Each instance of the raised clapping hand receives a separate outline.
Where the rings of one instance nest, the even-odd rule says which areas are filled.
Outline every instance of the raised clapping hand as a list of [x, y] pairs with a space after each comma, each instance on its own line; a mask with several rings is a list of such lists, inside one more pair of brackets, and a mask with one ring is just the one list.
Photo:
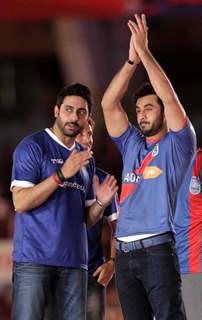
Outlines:
[[[148, 50], [148, 29], [146, 21], [146, 16], [143, 14], [139, 15], [137, 14], [135, 14], [135, 19], [136, 21], [129, 20], [128, 22], [128, 26], [131, 32], [131, 46], [130, 44], [131, 49], [129, 52], [129, 54], [131, 50], [131, 54], [134, 54], [132, 50], [134, 46], [134, 49], [139, 57], [141, 56], [142, 51]], [[132, 57], [129, 56], [129, 57], [132, 61]]]
[[65, 178], [67, 179], [75, 175], [81, 168], [89, 163], [89, 159], [93, 157], [92, 156], [93, 152], [88, 150], [80, 151], [78, 151], [74, 150], [67, 159], [61, 169], [62, 172]]
[[114, 176], [108, 175], [106, 177], [102, 183], [99, 183], [99, 180], [97, 176], [95, 175], [93, 180], [97, 198], [104, 206], [107, 206], [111, 201], [118, 189], [117, 182]]
[[140, 62], [140, 59], [136, 51], [135, 50], [132, 39], [132, 35], [130, 39], [129, 52], [129, 60], [137, 64]]

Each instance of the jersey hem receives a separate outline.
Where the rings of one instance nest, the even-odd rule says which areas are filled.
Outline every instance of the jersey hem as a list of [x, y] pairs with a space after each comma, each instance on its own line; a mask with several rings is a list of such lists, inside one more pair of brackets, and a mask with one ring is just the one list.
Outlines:
[[24, 259], [18, 259], [14, 258], [13, 261], [13, 262], [20, 263], [31, 263], [39, 265], [46, 265], [52, 267], [63, 267], [72, 268], [83, 269], [88, 270], [88, 266], [84, 264], [72, 264], [70, 263], [66, 264], [62, 262], [63, 263], [56, 263], [49, 261], [44, 260], [42, 261], [36, 261]]

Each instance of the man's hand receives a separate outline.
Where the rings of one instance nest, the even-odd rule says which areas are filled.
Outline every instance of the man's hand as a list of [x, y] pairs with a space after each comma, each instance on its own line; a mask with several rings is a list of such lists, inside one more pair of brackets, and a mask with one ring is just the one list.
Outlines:
[[130, 39], [129, 52], [129, 60], [135, 63], [136, 64], [140, 63], [140, 59], [136, 51], [135, 50], [132, 39], [132, 35]]
[[133, 44], [134, 49], [139, 57], [141, 57], [141, 52], [148, 50], [148, 35], [147, 33], [148, 29], [146, 21], [146, 17], [143, 13], [142, 15], [135, 14], [135, 19], [136, 21], [129, 20], [128, 22], [128, 26], [131, 32], [132, 46]]
[[98, 277], [97, 282], [104, 286], [105, 287], [107, 286], [109, 282], [112, 278], [114, 273], [115, 268], [114, 266], [114, 262], [113, 260], [109, 260], [97, 268], [95, 272], [93, 273], [93, 277]]
[[67, 179], [75, 175], [81, 168], [89, 163], [89, 159], [92, 158], [92, 151], [85, 150], [83, 151], [78, 151], [74, 150], [64, 163], [64, 164], [61, 169], [62, 172], [65, 178]]
[[95, 188], [96, 194], [98, 200], [103, 206], [107, 206], [111, 201], [118, 189], [117, 182], [114, 176], [108, 175], [106, 177], [102, 183], [100, 185], [98, 177], [95, 175], [93, 180]]

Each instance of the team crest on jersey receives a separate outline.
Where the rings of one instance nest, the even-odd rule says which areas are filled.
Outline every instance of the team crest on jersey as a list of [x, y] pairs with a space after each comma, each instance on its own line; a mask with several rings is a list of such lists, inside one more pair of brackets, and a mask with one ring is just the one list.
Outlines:
[[190, 183], [189, 190], [191, 194], [196, 195], [200, 193], [201, 192], [201, 188], [200, 181], [199, 177], [193, 176], [192, 177]]
[[162, 170], [156, 166], [150, 166], [146, 167], [143, 173], [144, 180], [145, 179], [150, 179], [157, 178], [162, 172]]
[[51, 159], [51, 162], [54, 164], [63, 164], [64, 162], [64, 160], [62, 159]]
[[154, 157], [159, 154], [159, 144], [156, 144], [152, 151], [152, 153], [153, 157]]

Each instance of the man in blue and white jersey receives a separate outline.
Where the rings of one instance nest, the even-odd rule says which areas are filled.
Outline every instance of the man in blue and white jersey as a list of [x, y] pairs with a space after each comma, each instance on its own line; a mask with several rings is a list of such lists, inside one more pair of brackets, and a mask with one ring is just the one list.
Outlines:
[[202, 319], [202, 243], [202, 239], [201, 235], [202, 231], [202, 150], [199, 148], [194, 156], [184, 178], [183, 183], [178, 194], [174, 221], [176, 233], [176, 244], [182, 280], [182, 293], [183, 297], [188, 320], [195, 320]]
[[[120, 201], [120, 214], [116, 230], [116, 271], [117, 287], [124, 318], [128, 320], [147, 320], [151, 319], [162, 320], [172, 319], [179, 320], [186, 319], [181, 293], [181, 281], [174, 239], [173, 217], [174, 213], [177, 193], [195, 150], [196, 146], [196, 139], [194, 131], [176, 94], [170, 82], [162, 69], [154, 58], [148, 47], [148, 29], [145, 15], [135, 15], [134, 21], [129, 20], [128, 24], [131, 34], [129, 53], [129, 59], [113, 79], [105, 92], [102, 102], [105, 121], [107, 129], [120, 151], [123, 159], [122, 190]], [[136, 94], [135, 104], [138, 123], [140, 130], [130, 123], [121, 102], [131, 79], [139, 62], [142, 63], [149, 77], [150, 83], [142, 86]]]
[[23, 139], [18, 145], [13, 156], [12, 182], [11, 187], [16, 214], [13, 257], [14, 262], [13, 271], [13, 291], [12, 320], [39, 320], [43, 318], [50, 290], [52, 290], [54, 303], [53, 308], [54, 319], [85, 319], [87, 276], [88, 261], [86, 224], [93, 225], [102, 217], [104, 207], [110, 202], [117, 190], [115, 179], [111, 176], [107, 176], [103, 183], [99, 184], [98, 178], [94, 178], [97, 198], [95, 198], [92, 182], [94, 174], [94, 164], [92, 158], [92, 153], [88, 150], [84, 150], [75, 141], [77, 135], [82, 131], [88, 120], [92, 105], [90, 92], [88, 88], [80, 84], [76, 84], [65, 88], [59, 93], [54, 111], [55, 121], [52, 127], [35, 133]]
[[[103, 218], [98, 221], [95, 225], [88, 229], [87, 233], [88, 235], [88, 251], [89, 255], [88, 266], [88, 283], [87, 306], [87, 320], [103, 320], [105, 317], [105, 310], [106, 288], [114, 273], [115, 248], [114, 239], [115, 224], [118, 217], [118, 213], [117, 194], [106, 208], [103, 214]], [[76, 141], [82, 145], [86, 149], [91, 150], [93, 145], [93, 139], [94, 121], [90, 117], [88, 123], [81, 133], [77, 136]], [[95, 172], [101, 183], [107, 175], [107, 173], [96, 166]], [[107, 247], [103, 251], [102, 238], [103, 229], [106, 233], [110, 231], [110, 235], [107, 235]], [[109, 228], [106, 228], [105, 220], [108, 222]]]

